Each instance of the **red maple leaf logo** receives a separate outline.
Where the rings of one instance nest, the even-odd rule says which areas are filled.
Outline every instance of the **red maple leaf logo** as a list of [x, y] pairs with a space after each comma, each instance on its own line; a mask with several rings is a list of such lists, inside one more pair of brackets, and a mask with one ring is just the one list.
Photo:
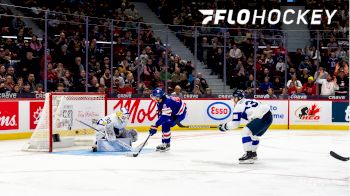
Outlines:
[[321, 109], [317, 107], [316, 104], [313, 104], [311, 107], [311, 108], [308, 113], [308, 115], [313, 116], [317, 114], [320, 110]]

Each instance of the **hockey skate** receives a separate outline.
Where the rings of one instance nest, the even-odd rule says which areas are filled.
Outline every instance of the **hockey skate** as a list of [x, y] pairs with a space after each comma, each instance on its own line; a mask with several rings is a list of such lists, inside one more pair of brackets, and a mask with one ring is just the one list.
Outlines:
[[97, 152], [97, 146], [93, 145], [95, 146], [92, 146], [92, 152]]
[[240, 158], [239, 159], [239, 164], [252, 164], [254, 163], [253, 152], [251, 151], [247, 151], [246, 154], [245, 154]]
[[257, 153], [256, 152], [252, 152], [252, 158], [253, 160], [257, 160], [258, 158], [257, 157]]
[[170, 144], [168, 143], [163, 143], [161, 144], [156, 147], [156, 151], [163, 152], [170, 150]]

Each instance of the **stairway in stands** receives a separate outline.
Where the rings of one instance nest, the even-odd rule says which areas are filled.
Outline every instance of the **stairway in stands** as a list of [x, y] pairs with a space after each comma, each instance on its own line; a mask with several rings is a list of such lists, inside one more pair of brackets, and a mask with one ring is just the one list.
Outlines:
[[[296, 52], [297, 47], [298, 48], [304, 48], [305, 45], [310, 45], [310, 33], [307, 25], [306, 25], [301, 22], [300, 24], [296, 24], [297, 18], [297, 14], [295, 14], [289, 16], [288, 20], [293, 20], [295, 21], [291, 24], [289, 25], [283, 24], [281, 28], [287, 32], [287, 48], [289, 52]], [[298, 14], [298, 10], [302, 10], [302, 12], [306, 11], [304, 6], [281, 6], [281, 10], [282, 14], [286, 9], [293, 9]]]
[[[210, 75], [211, 70], [204, 67], [203, 63], [198, 60], [193, 54], [190, 49], [185, 46], [176, 36], [175, 33], [170, 30], [156, 15], [149, 7], [146, 3], [140, 2], [133, 2], [137, 11], [139, 12], [139, 15], [143, 17], [145, 23], [150, 23], [156, 37], [160, 37], [160, 38], [164, 44], [168, 40], [169, 45], [173, 53], [178, 55], [184, 60], [190, 60], [196, 64], [196, 71], [202, 73], [204, 78], [206, 79], [209, 86], [212, 90], [214, 94], [231, 94], [232, 90], [228, 87], [230, 86], [224, 85], [223, 79], [219, 79], [217, 75]], [[167, 38], [167, 31], [169, 32]]]

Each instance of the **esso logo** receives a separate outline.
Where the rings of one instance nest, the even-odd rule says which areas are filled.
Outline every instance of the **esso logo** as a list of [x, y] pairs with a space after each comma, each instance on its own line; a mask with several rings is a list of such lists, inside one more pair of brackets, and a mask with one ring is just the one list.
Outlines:
[[207, 109], [207, 113], [210, 118], [216, 120], [223, 120], [227, 118], [231, 115], [231, 109], [229, 105], [223, 102], [215, 102], [211, 104], [210, 104]]

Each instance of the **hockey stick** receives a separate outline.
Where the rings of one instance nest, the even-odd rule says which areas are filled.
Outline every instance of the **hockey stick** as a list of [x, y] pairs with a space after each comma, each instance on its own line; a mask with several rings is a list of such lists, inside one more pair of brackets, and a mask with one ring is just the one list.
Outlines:
[[[129, 151], [132, 151], [132, 147], [128, 145], [124, 144], [124, 143], [117, 140], [114, 141]], [[94, 130], [97, 132], [101, 132], [100, 131], [88, 124], [82, 121], [75, 119], [77, 121]]]
[[[179, 127], [184, 128], [204, 128], [208, 129], [213, 128], [217, 129], [219, 127], [216, 125], [190, 125], [186, 126], [177, 121], [176, 122], [176, 123]], [[241, 126], [239, 127], [237, 128], [244, 128]]]
[[350, 157], [344, 157], [339, 155], [333, 151], [330, 151], [330, 155], [335, 158], [342, 161], [349, 161]]
[[218, 128], [218, 126], [214, 125], [215, 126], [207, 125], [190, 125], [186, 126], [182, 124], [181, 123], [181, 122], [176, 121], [176, 123], [179, 127], [184, 128]]
[[137, 157], [140, 153], [146, 144], [151, 135], [149, 134], [146, 140], [145, 141], [139, 149], [137, 153], [132, 154], [133, 157]]

